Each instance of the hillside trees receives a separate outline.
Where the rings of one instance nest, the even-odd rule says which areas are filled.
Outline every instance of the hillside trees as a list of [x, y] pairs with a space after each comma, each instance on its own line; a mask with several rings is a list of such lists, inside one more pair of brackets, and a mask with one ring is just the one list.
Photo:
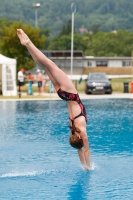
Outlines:
[[[80, 27], [86, 28], [91, 32], [93, 25], [98, 24], [100, 25], [100, 30], [108, 32], [114, 30], [129, 30], [133, 31], [133, 27], [132, 23], [133, 19], [133, 14], [132, 10], [133, 6], [133, 0], [122, 0], [118, 1], [114, 0], [82, 0], [84, 1], [78, 0], [73, 1], [76, 5], [75, 22], [75, 27], [77, 31]], [[53, 38], [58, 36], [62, 26], [71, 18], [71, 6], [72, 0], [51, 0], [47, 1], [41, 0], [39, 2], [41, 5], [38, 11], [38, 22], [39, 28], [47, 28], [51, 30], [51, 37]], [[35, 24], [35, 9], [33, 6], [34, 0], [26, 1], [28, 0], [3, 0], [5, 1], [0, 0], [0, 18], [6, 18], [11, 20], [18, 21], [22, 20], [24, 24], [25, 23], [30, 23], [33, 27]]]

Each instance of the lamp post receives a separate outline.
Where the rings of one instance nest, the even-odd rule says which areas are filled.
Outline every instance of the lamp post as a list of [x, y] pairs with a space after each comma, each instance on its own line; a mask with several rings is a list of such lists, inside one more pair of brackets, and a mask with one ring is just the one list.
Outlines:
[[73, 44], [74, 40], [73, 36], [74, 32], [74, 15], [76, 11], [76, 7], [75, 3], [72, 3], [71, 6], [72, 15], [72, 19], [71, 32], [71, 79], [72, 81], [73, 67]]
[[35, 27], [39, 26], [38, 25], [38, 21], [37, 10], [41, 5], [40, 3], [34, 3], [33, 6], [35, 9]]

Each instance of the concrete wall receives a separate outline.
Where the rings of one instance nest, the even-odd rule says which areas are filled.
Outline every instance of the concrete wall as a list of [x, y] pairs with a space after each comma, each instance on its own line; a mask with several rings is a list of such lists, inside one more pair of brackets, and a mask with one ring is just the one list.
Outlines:
[[[78, 75], [84, 74], [83, 73], [84, 68], [80, 67], [73, 67], [73, 74]], [[68, 75], [70, 75], [71, 71], [70, 66], [69, 67], [65, 68], [67, 67], [63, 68], [65, 67], [60, 67], [60, 69], [61, 69]]]
[[87, 67], [83, 69], [83, 74], [87, 74], [91, 72], [104, 72], [109, 75], [133, 75], [133, 67]]

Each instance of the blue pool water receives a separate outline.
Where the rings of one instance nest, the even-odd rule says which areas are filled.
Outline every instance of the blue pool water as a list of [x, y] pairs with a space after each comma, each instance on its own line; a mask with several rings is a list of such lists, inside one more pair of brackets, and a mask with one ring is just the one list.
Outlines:
[[87, 125], [87, 130], [89, 138], [91, 157], [91, 166], [92, 170], [88, 172], [82, 170], [77, 154], [76, 150], [69, 146], [68, 139], [69, 135], [68, 120], [68, 116], [66, 102], [62, 101], [36, 101], [0, 102], [0, 199], [9, 200], [35, 200], [94, 200], [115, 199], [128, 200], [133, 199], [133, 99], [92, 99], [90, 100], [82, 100], [86, 107], [89, 119]]

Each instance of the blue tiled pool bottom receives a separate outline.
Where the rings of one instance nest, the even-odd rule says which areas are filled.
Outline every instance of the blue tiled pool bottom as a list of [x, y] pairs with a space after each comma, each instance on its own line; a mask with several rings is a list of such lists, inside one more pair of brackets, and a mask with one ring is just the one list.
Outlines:
[[69, 146], [68, 140], [69, 134], [68, 121], [68, 112], [66, 106], [66, 102], [62, 101], [40, 101], [0, 102], [1, 111], [0, 124], [0, 199], [5, 200], [28, 199], [47, 200], [51, 199], [56, 200], [64, 200], [68, 199], [73, 200], [90, 200], [119, 199], [123, 200], [128, 199], [132, 199], [133, 195], [133, 169], [132, 165], [133, 161], [133, 100], [129, 99], [100, 99], [94, 100], [83, 100], [88, 116], [87, 130], [89, 138], [91, 153], [91, 165], [92, 171], [86, 172], [82, 170], [77, 154], [76, 150]]

